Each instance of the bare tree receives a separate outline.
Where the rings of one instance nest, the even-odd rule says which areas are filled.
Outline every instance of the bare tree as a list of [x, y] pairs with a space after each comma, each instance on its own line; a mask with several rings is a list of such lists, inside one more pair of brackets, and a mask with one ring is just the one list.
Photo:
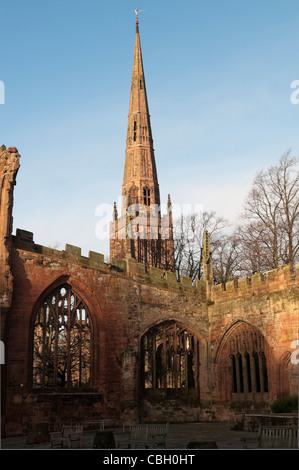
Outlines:
[[174, 238], [175, 260], [176, 271], [179, 279], [180, 275], [191, 277], [193, 281], [201, 278], [202, 274], [201, 269], [201, 258], [204, 232], [208, 231], [211, 238], [211, 248], [213, 253], [221, 244], [222, 231], [228, 226], [228, 222], [223, 217], [219, 216], [213, 211], [204, 211], [203, 213], [189, 214], [181, 217], [174, 222]]
[[271, 176], [271, 174], [261, 171], [256, 177], [254, 181], [253, 186], [247, 197], [245, 204], [244, 218], [252, 222], [251, 226], [262, 227], [261, 233], [263, 237], [258, 240], [266, 248], [270, 251], [272, 257], [271, 264], [273, 268], [277, 268], [279, 264], [279, 229], [280, 213], [281, 195], [276, 194]]
[[224, 284], [229, 281], [234, 279], [240, 275], [240, 257], [239, 240], [234, 231], [232, 234], [224, 234], [220, 237], [216, 241], [212, 239], [211, 244], [213, 248], [213, 263], [214, 279], [216, 284], [222, 283]]
[[285, 250], [281, 254], [284, 262], [293, 265], [297, 259], [299, 254], [299, 170], [298, 165], [299, 161], [299, 157], [290, 157], [290, 151], [287, 152], [281, 157], [278, 165], [272, 169], [273, 174], [273, 178], [276, 182], [275, 192], [281, 196], [281, 223], [283, 234], [283, 240], [286, 240]]
[[291, 157], [290, 152], [286, 152], [280, 159], [277, 164], [259, 172], [254, 179], [252, 187], [245, 200], [243, 213], [238, 226], [230, 233], [230, 227], [228, 223], [223, 217], [217, 216], [215, 212], [206, 212], [184, 216], [174, 222], [175, 265], [178, 278], [182, 275], [191, 277], [193, 281], [202, 277], [201, 258], [204, 232], [208, 231], [210, 235], [211, 249], [214, 272], [214, 282], [219, 283], [224, 283], [235, 278], [277, 268], [280, 264], [289, 264], [293, 266], [299, 259], [299, 171], [298, 167], [299, 157]]
[[298, 157], [291, 157], [289, 151], [282, 156], [277, 164], [259, 172], [253, 182], [253, 186], [245, 200], [242, 224], [237, 230], [241, 251], [243, 270], [255, 272], [277, 268], [281, 264], [294, 264], [298, 258], [299, 252], [299, 182]]

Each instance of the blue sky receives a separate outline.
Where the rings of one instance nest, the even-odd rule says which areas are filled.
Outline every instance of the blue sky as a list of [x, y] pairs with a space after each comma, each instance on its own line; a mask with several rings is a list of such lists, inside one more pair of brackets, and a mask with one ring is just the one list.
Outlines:
[[149, 0], [104, 2], [100, 0], [43, 0], [13, 0], [0, 3], [1, 25], [0, 80], [5, 84], [5, 104], [0, 104], [0, 145], [16, 146], [21, 154], [21, 164], [15, 190], [14, 227], [33, 231], [35, 242], [49, 246], [57, 243], [61, 250], [68, 243], [80, 246], [84, 255], [91, 249], [108, 255], [108, 241], [97, 239], [95, 228], [99, 220], [95, 209], [102, 204], [112, 204], [121, 195], [135, 30], [135, 8], [144, 9], [140, 16], [140, 32], [161, 199], [165, 203], [169, 192], [174, 204], [202, 204], [205, 210], [213, 210], [234, 222], [241, 210], [243, 201], [257, 171], [277, 162], [281, 154], [291, 148], [293, 154], [299, 155], [299, 106], [291, 103], [291, 82], [299, 79], [299, 15], [298, 0], [206, 1]]

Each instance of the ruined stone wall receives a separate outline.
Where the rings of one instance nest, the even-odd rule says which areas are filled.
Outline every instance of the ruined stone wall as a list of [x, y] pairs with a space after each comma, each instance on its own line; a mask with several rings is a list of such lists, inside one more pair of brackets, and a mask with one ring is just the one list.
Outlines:
[[5, 407], [5, 400], [3, 397], [5, 394], [6, 384], [5, 377], [6, 373], [5, 358], [6, 351], [5, 344], [5, 329], [7, 315], [11, 305], [13, 290], [13, 276], [11, 266], [11, 259], [12, 241], [11, 237], [13, 224], [12, 209], [13, 211], [13, 192], [16, 181], [16, 176], [18, 172], [20, 155], [15, 147], [10, 147], [7, 149], [3, 144], [0, 148], [0, 309], [1, 319], [0, 326], [1, 380], [1, 394], [2, 398], [1, 405], [1, 433], [3, 433], [3, 410]]
[[[105, 264], [103, 255], [91, 252], [88, 257], [82, 257], [80, 248], [66, 245], [64, 252], [36, 245], [33, 241], [33, 234], [18, 229], [13, 239], [12, 268], [14, 279], [13, 301], [6, 324], [7, 377], [5, 421], [6, 435], [25, 432], [28, 421], [49, 421], [52, 427], [64, 421], [77, 421], [83, 417], [87, 420], [102, 418], [124, 418], [130, 422], [139, 420], [138, 400], [140, 400], [139, 377], [140, 359], [139, 355], [140, 337], [147, 328], [156, 323], [173, 318], [194, 330], [207, 341], [208, 332], [207, 323], [207, 310], [203, 301], [205, 295], [192, 287], [179, 287], [174, 279], [163, 279], [159, 270], [152, 270], [149, 275], [144, 275], [144, 267], [133, 261], [129, 263], [112, 259], [112, 266]], [[92, 383], [89, 392], [71, 394], [63, 393], [41, 393], [31, 387], [33, 322], [36, 310], [43, 297], [55, 287], [66, 282], [71, 285], [84, 301], [90, 310], [93, 327], [92, 374]], [[203, 382], [201, 393], [205, 394]]]
[[9, 147], [7, 150], [4, 145], [0, 147], [0, 303], [2, 332], [4, 330], [3, 325], [4, 325], [6, 312], [10, 306], [13, 288], [13, 282], [10, 264], [11, 248], [11, 237], [13, 221], [12, 213], [13, 205], [13, 190], [16, 183], [16, 177], [19, 167], [19, 163], [20, 155], [15, 147]]
[[219, 339], [232, 324], [239, 320], [243, 320], [256, 326], [268, 340], [270, 346], [273, 350], [277, 361], [286, 350], [290, 350], [291, 342], [298, 339], [299, 275], [299, 265], [297, 264], [293, 272], [289, 266], [283, 266], [275, 270], [263, 274], [256, 274], [251, 277], [229, 282], [224, 286], [220, 285], [213, 286], [211, 290], [211, 301], [209, 309], [211, 332], [211, 340], [219, 343]]
[[209, 311], [210, 334], [211, 346], [214, 350], [213, 373], [213, 380], [215, 393], [219, 401], [233, 402], [237, 397], [233, 395], [229, 389], [225, 375], [227, 371], [222, 366], [225, 361], [224, 357], [226, 344], [229, 340], [230, 332], [239, 325], [246, 325], [261, 334], [265, 340], [264, 348], [267, 352], [269, 393], [259, 396], [250, 393], [242, 395], [242, 399], [251, 402], [258, 399], [273, 402], [277, 397], [292, 394], [298, 394], [298, 364], [291, 360], [295, 347], [293, 342], [299, 339], [298, 321], [299, 313], [299, 266], [297, 264], [293, 272], [288, 266], [281, 267], [264, 275], [258, 274], [254, 275], [250, 278], [241, 279], [227, 283], [226, 286], [218, 285], [212, 287]]
[[[28, 421], [48, 421], [52, 429], [64, 422], [105, 418], [119, 418], [126, 422], [142, 420], [194, 421], [200, 419], [231, 419], [233, 411], [229, 410], [231, 398], [225, 387], [227, 372], [221, 365], [227, 337], [235, 324], [243, 322], [253, 326], [264, 336], [269, 348], [269, 371], [271, 394], [265, 398], [271, 401], [282, 392], [288, 394], [296, 389], [298, 382], [296, 365], [291, 371], [290, 358], [290, 346], [292, 341], [298, 338], [298, 265], [294, 274], [285, 268], [268, 274], [266, 279], [256, 276], [249, 280], [240, 279], [238, 283], [229, 283], [225, 286], [207, 286], [206, 281], [197, 281], [193, 286], [191, 279], [182, 277], [179, 283], [175, 275], [152, 267], [146, 274], [144, 266], [131, 259], [127, 261], [112, 259], [110, 264], [105, 264], [103, 255], [91, 251], [88, 257], [81, 256], [81, 249], [67, 244], [63, 252], [34, 244], [32, 233], [18, 230], [13, 238], [11, 267], [14, 280], [13, 299], [6, 326], [7, 375], [6, 380], [5, 435], [25, 433]], [[92, 382], [90, 389], [84, 392], [68, 393], [43, 393], [31, 387], [32, 359], [32, 335], [34, 314], [44, 295], [65, 282], [69, 283], [85, 302], [91, 313], [93, 327]], [[200, 343], [200, 370], [199, 377], [200, 403], [196, 397], [188, 396], [183, 399], [162, 396], [157, 393], [150, 396], [144, 395], [140, 383], [140, 339], [149, 328], [166, 320], [174, 320], [195, 334]]]

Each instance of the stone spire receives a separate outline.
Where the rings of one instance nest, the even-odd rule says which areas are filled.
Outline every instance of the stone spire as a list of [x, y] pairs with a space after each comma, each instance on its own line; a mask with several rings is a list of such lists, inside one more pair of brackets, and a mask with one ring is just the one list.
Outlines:
[[126, 153], [122, 191], [122, 195], [126, 197], [126, 204], [128, 207], [128, 199], [132, 203], [138, 203], [147, 206], [151, 204], [156, 204], [160, 205], [160, 198], [153, 144], [149, 110], [146, 89], [142, 55], [140, 40], [138, 16], [136, 16], [136, 23], [135, 44], [130, 97], [128, 121], [126, 145]]
[[110, 226], [110, 258], [127, 259], [132, 258], [145, 265], [147, 270], [150, 266], [160, 268], [167, 271], [174, 271], [174, 252], [171, 202], [169, 197], [167, 207], [167, 214], [161, 216], [159, 189], [153, 144], [149, 110], [146, 89], [139, 30], [138, 9], [136, 15], [136, 22], [135, 43], [127, 130], [126, 151], [122, 192], [122, 207], [120, 218], [115, 204], [113, 214], [113, 220]]

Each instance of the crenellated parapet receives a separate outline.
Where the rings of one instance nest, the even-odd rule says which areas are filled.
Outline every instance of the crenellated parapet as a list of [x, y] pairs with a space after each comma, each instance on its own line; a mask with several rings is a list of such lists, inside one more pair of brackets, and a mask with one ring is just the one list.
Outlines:
[[225, 284], [211, 285], [210, 281], [202, 280], [192, 281], [191, 277], [180, 276], [179, 281], [176, 274], [153, 266], [146, 269], [145, 264], [137, 262], [134, 258], [122, 259], [112, 258], [109, 263], [105, 262], [104, 255], [90, 250], [87, 256], [83, 256], [81, 248], [67, 243], [64, 250], [59, 250], [36, 244], [33, 239], [33, 233], [18, 229], [13, 239], [15, 248], [43, 255], [43, 263], [44, 267], [50, 267], [55, 259], [69, 263], [103, 271], [115, 275], [133, 279], [139, 282], [155, 286], [164, 289], [176, 290], [191, 296], [199, 296], [201, 300], [210, 303], [219, 303], [282, 290], [293, 286], [299, 288], [299, 264], [295, 265], [293, 272], [289, 266], [282, 266], [275, 270], [268, 271], [264, 274], [258, 273], [251, 276], [230, 281]]
[[53, 248], [40, 245], [35, 243], [33, 237], [33, 233], [22, 229], [16, 229], [16, 235], [12, 235], [13, 244], [14, 248], [25, 251], [42, 255], [43, 261], [43, 265], [46, 267], [56, 259], [63, 260], [76, 264], [92, 268], [99, 268], [107, 270], [107, 271], [111, 269], [109, 264], [105, 263], [104, 259], [104, 255], [90, 250], [88, 257], [82, 256], [82, 252], [81, 248], [67, 243], [64, 250], [60, 250]]
[[214, 302], [223, 302], [236, 299], [242, 297], [246, 297], [283, 290], [293, 286], [298, 288], [299, 282], [299, 264], [296, 264], [293, 271], [289, 265], [280, 266], [279, 268], [267, 272], [263, 274], [261, 273], [254, 274], [250, 277], [246, 277], [230, 281], [224, 284], [213, 285], [211, 289], [211, 300]]
[[56, 259], [61, 263], [65, 262], [66, 267], [70, 263], [92, 269], [96, 269], [108, 273], [115, 275], [133, 279], [139, 282], [150, 284], [160, 288], [169, 289], [176, 289], [185, 294], [200, 295], [203, 301], [206, 297], [206, 282], [202, 280], [197, 280], [194, 284], [191, 278], [187, 277], [181, 276], [179, 282], [176, 274], [159, 268], [151, 267], [147, 269], [143, 263], [138, 263], [134, 258], [122, 259], [112, 258], [109, 263], [105, 262], [103, 254], [92, 251], [89, 251], [88, 256], [83, 256], [81, 248], [67, 243], [64, 250], [60, 250], [40, 245], [35, 243], [33, 233], [25, 230], [17, 229], [16, 234], [12, 236], [14, 248], [22, 251], [34, 253], [42, 256], [42, 263], [45, 268], [50, 267], [55, 264]]

